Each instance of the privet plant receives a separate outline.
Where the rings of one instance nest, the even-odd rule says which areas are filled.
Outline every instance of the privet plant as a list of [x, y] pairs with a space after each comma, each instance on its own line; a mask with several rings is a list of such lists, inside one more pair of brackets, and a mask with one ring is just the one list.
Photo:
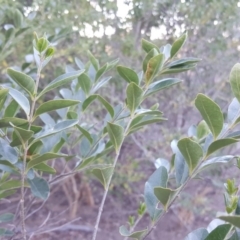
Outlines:
[[[185, 33], [171, 45], [168, 44], [160, 48], [145, 40], [142, 40], [142, 47], [146, 54], [142, 66], [143, 71], [137, 72], [125, 66], [117, 66], [117, 70], [120, 76], [127, 82], [125, 102], [115, 106], [105, 98], [99, 94], [99, 89], [112, 78], [103, 76], [117, 65], [118, 59], [100, 66], [98, 60], [89, 52], [89, 61], [84, 65], [78, 58], [74, 59], [78, 70], [68, 67], [65, 74], [58, 77], [46, 85], [41, 77], [45, 67], [51, 59], [55, 50], [45, 36], [41, 38], [34, 34], [33, 48], [37, 69], [35, 73], [10, 68], [6, 70], [10, 82], [1, 85], [0, 94], [1, 117], [0, 122], [1, 140], [0, 151], [0, 200], [15, 194], [19, 194], [20, 201], [15, 213], [6, 213], [0, 216], [0, 223], [4, 223], [4, 227], [0, 229], [0, 236], [14, 236], [18, 231], [20, 225], [22, 239], [26, 240], [37, 234], [41, 234], [41, 226], [33, 232], [27, 229], [24, 222], [33, 214], [31, 205], [34, 198], [39, 198], [46, 201], [50, 193], [50, 187], [55, 183], [60, 181], [69, 175], [87, 169], [91, 169], [96, 178], [101, 182], [104, 188], [104, 194], [99, 208], [92, 239], [96, 239], [102, 212], [116, 164], [125, 138], [149, 124], [166, 120], [156, 104], [148, 109], [144, 101], [152, 95], [166, 88], [181, 82], [180, 79], [163, 77], [166, 75], [183, 72], [193, 68], [200, 59], [193, 58], [175, 59], [186, 40], [187, 34]], [[205, 95], [199, 94], [194, 103], [204, 119], [196, 126], [192, 126], [189, 130], [189, 136], [178, 141], [174, 140], [171, 144], [173, 152], [171, 163], [163, 160], [157, 162], [158, 167], [145, 184], [144, 197], [145, 202], [140, 204], [137, 213], [139, 218], [129, 217], [130, 230], [124, 226], [120, 227], [120, 234], [125, 238], [146, 239], [157, 223], [165, 214], [189, 181], [195, 178], [205, 169], [213, 164], [226, 162], [236, 158], [239, 167], [239, 158], [230, 155], [211, 158], [212, 154], [224, 147], [239, 141], [240, 133], [233, 130], [240, 120], [240, 64], [233, 67], [230, 77], [230, 81], [235, 97], [228, 109], [227, 123], [224, 123], [223, 113], [218, 105]], [[238, 191], [234, 180], [228, 180], [225, 186], [226, 190], [224, 194], [227, 214], [218, 217], [227, 223], [219, 226], [210, 233], [205, 229], [198, 229], [188, 235], [185, 239], [212, 239], [220, 234], [225, 239], [238, 239], [239, 234], [237, 230], [240, 226]], [[96, 100], [107, 112], [106, 117], [97, 123], [83, 120], [88, 108]], [[76, 164], [68, 174], [57, 174], [53, 164], [61, 158], [67, 162], [72, 161]], [[147, 212], [151, 220], [148, 227], [141, 231], [134, 231], [138, 223]], [[55, 96], [52, 100], [44, 101], [45, 97], [64, 85], [59, 91], [59, 96]], [[101, 161], [110, 153], [115, 156], [111, 164]], [[69, 150], [69, 154], [63, 154], [63, 147]], [[175, 187], [168, 188], [169, 182]], [[51, 112], [55, 111], [54, 119]], [[13, 225], [6, 224], [13, 221]], [[71, 149], [75, 150], [72, 156]]]

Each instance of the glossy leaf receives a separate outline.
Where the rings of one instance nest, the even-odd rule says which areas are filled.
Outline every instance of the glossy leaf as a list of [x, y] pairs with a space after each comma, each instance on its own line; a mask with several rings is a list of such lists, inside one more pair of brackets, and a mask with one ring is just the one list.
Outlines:
[[240, 103], [240, 63], [238, 63], [234, 65], [230, 73], [230, 86], [231, 84], [232, 91], [234, 95]]
[[187, 33], [185, 33], [177, 39], [173, 44], [171, 50], [171, 58], [173, 58], [179, 51], [183, 46], [186, 41], [187, 37]]
[[146, 82], [147, 84], [151, 82], [156, 76], [162, 68], [164, 63], [164, 55], [162, 54], [160, 54], [150, 59], [147, 65], [147, 68], [145, 76], [146, 80]]
[[208, 232], [207, 230], [203, 228], [198, 228], [200, 229], [197, 229], [187, 235], [187, 237], [183, 240], [205, 240], [206, 236], [207, 238]]
[[240, 215], [230, 215], [226, 216], [219, 216], [218, 218], [224, 221], [229, 223], [238, 228], [240, 228]]
[[116, 151], [118, 152], [124, 138], [124, 129], [119, 125], [108, 122], [107, 125], [107, 129], [109, 136], [110, 139]]
[[23, 73], [10, 68], [8, 70], [7, 68], [7, 73], [15, 83], [16, 83], [23, 89], [31, 96], [33, 96], [35, 85], [35, 83], [33, 79], [29, 76]]
[[84, 91], [86, 95], [88, 95], [91, 89], [92, 85], [91, 79], [84, 73], [82, 74], [78, 77], [78, 83], [80, 87], [81, 85], [82, 90]]
[[220, 133], [223, 127], [223, 115], [220, 108], [216, 103], [206, 96], [202, 94], [198, 94], [196, 99], [195, 100], [195, 104], [197, 108], [201, 114], [203, 118], [207, 124], [213, 135], [216, 140], [217, 137]]
[[118, 66], [117, 69], [118, 72], [121, 77], [129, 83], [133, 82], [134, 83], [137, 85], [139, 84], [139, 81], [137, 73], [131, 69], [123, 66]]
[[237, 142], [238, 142], [238, 140], [233, 138], [226, 138], [222, 139], [219, 139], [211, 143], [208, 148], [207, 152], [207, 156], [208, 156], [214, 152], [229, 145], [233, 144]]
[[143, 92], [141, 88], [134, 83], [130, 83], [127, 88], [126, 92], [127, 96], [127, 106], [131, 113], [132, 114], [134, 113], [137, 108], [140, 104], [142, 100], [142, 96]]
[[181, 80], [173, 78], [165, 78], [167, 79], [163, 79], [155, 82], [149, 85], [149, 87], [145, 95], [147, 97], [157, 92], [166, 88], [168, 88], [172, 86], [181, 82], [182, 82]]
[[82, 107], [83, 111], [85, 111], [88, 106], [96, 99], [102, 103], [111, 116], [112, 118], [114, 115], [114, 110], [112, 106], [102, 97], [99, 95], [95, 94], [90, 96], [83, 102]]
[[56, 100], [52, 100], [45, 102], [38, 107], [35, 112], [34, 117], [35, 118], [40, 115], [47, 112], [53, 111], [59, 109], [68, 107], [79, 104], [81, 102], [74, 100], [62, 99], [58, 99]]
[[188, 165], [190, 173], [196, 168], [200, 160], [203, 155], [203, 151], [201, 147], [198, 143], [194, 141], [189, 138], [184, 138], [178, 141], [178, 147], [181, 153], [184, 157]]
[[19, 105], [24, 111], [26, 114], [27, 118], [29, 117], [30, 113], [30, 104], [28, 100], [22, 93], [15, 89], [11, 88], [9, 88], [9, 93], [11, 96]]
[[166, 187], [168, 179], [168, 175], [167, 170], [165, 167], [161, 166], [159, 168], [154, 171], [154, 172], [149, 178], [145, 184], [144, 193], [144, 197], [148, 213], [153, 221], [161, 214], [162, 210], [158, 209], [157, 208], [158, 200], [154, 193], [154, 188], [158, 186], [165, 187]]
[[114, 168], [112, 167], [107, 167], [103, 168], [93, 169], [92, 172], [96, 178], [100, 181], [103, 186], [104, 186], [104, 187], [106, 191], [108, 182], [112, 175]]
[[45, 153], [32, 159], [32, 160], [28, 162], [26, 170], [28, 171], [31, 167], [32, 168], [37, 165], [43, 162], [53, 159], [60, 158], [65, 158], [69, 156], [65, 154], [59, 154], [48, 152], [49, 153]]
[[42, 178], [36, 177], [33, 179], [28, 179], [28, 182], [30, 186], [32, 194], [36, 197], [40, 198], [44, 200], [46, 200], [48, 198], [50, 191], [48, 183]]
[[139, 231], [131, 232], [133, 233], [129, 232], [129, 231], [125, 226], [121, 226], [119, 229], [119, 232], [122, 236], [130, 238], [138, 239], [138, 240], [142, 239], [142, 238], [147, 231], [147, 229], [146, 229]]
[[222, 224], [224, 225], [220, 225], [217, 227], [210, 233], [209, 234], [205, 239], [206, 240], [218, 240], [222, 239], [224, 240], [225, 238], [228, 234], [231, 229], [231, 225], [229, 224]]
[[156, 49], [158, 52], [158, 47], [152, 43], [144, 39], [143, 38], [141, 42], [142, 48], [143, 50], [148, 53], [149, 52], [153, 49]]
[[71, 82], [73, 80], [79, 77], [84, 71], [85, 70], [81, 70], [79, 71], [75, 71], [67, 73], [64, 74], [58, 77], [52, 81], [38, 94], [37, 99], [38, 99], [46, 93], [65, 84], [67, 84]]

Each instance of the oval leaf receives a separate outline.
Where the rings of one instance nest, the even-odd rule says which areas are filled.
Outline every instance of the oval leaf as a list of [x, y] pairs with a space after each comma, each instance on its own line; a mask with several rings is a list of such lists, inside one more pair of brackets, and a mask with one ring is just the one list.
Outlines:
[[108, 167], [104, 168], [98, 169], [93, 169], [92, 172], [101, 183], [104, 187], [106, 191], [108, 183], [108, 182], [112, 175], [114, 168], [112, 167]]
[[141, 42], [142, 48], [142, 49], [146, 51], [147, 53], [151, 51], [152, 49], [156, 49], [159, 53], [158, 47], [154, 44], [144, 39], [143, 38]]
[[52, 100], [45, 102], [38, 107], [35, 112], [34, 117], [35, 118], [40, 115], [47, 112], [52, 111], [63, 108], [69, 107], [80, 103], [81, 102], [74, 100], [62, 99], [58, 99], [56, 100]]
[[122, 226], [119, 228], [119, 232], [122, 236], [131, 238], [138, 239], [138, 240], [142, 239], [142, 238], [147, 231], [147, 229], [139, 231], [134, 232], [130, 232], [125, 226]]
[[130, 83], [128, 86], [126, 91], [127, 95], [127, 106], [131, 113], [133, 114], [137, 108], [140, 104], [142, 100], [142, 96], [143, 92], [141, 88], [134, 83]]
[[209, 98], [203, 94], [198, 94], [196, 99], [195, 100], [195, 105], [201, 114], [203, 118], [209, 127], [215, 139], [219, 135], [223, 127], [223, 123], [224, 119], [223, 120], [223, 115], [219, 106], [213, 101]]
[[178, 190], [173, 190], [169, 188], [157, 187], [154, 188], [154, 193], [157, 198], [162, 204], [164, 207], [165, 211], [166, 211], [171, 200], [176, 195], [177, 191]]
[[186, 41], [187, 37], [187, 33], [185, 33], [181, 36], [173, 43], [170, 54], [171, 56], [172, 59], [179, 51], [182, 47]]
[[199, 161], [203, 155], [203, 151], [201, 147], [198, 143], [194, 141], [189, 138], [184, 138], [178, 141], [178, 147], [181, 153], [184, 157], [188, 165], [190, 173], [195, 169], [199, 162]]
[[15, 83], [16, 83], [23, 89], [31, 96], [33, 96], [35, 85], [35, 83], [33, 79], [29, 76], [23, 73], [10, 68], [8, 70], [7, 68], [7, 73]]
[[84, 73], [82, 74], [78, 77], [78, 83], [81, 87], [82, 89], [85, 93], [86, 94], [88, 95], [91, 89], [92, 83], [91, 84], [91, 79]]
[[75, 71], [67, 73], [64, 74], [58, 77], [51, 82], [41, 91], [37, 97], [38, 100], [42, 95], [43, 95], [48, 92], [56, 88], [68, 83], [77, 78], [85, 71], [83, 70], [79, 70], [81, 71]]
[[129, 83], [133, 82], [138, 85], [139, 83], [139, 81], [137, 73], [131, 69], [123, 66], [118, 66], [117, 69], [118, 72], [121, 77]]
[[222, 224], [224, 225], [220, 225], [217, 227], [210, 233], [209, 234], [205, 239], [206, 240], [218, 240], [222, 239], [224, 240], [225, 238], [228, 234], [231, 229], [231, 225], [229, 224]]
[[107, 125], [107, 130], [111, 141], [116, 151], [117, 152], [118, 152], [124, 138], [124, 129], [119, 125], [108, 122]]
[[238, 139], [230, 138], [223, 138], [225, 139], [220, 139], [213, 142], [212, 142], [208, 148], [207, 152], [207, 156], [208, 156], [214, 152], [222, 148], [237, 142], [239, 141]]
[[218, 217], [220, 219], [233, 225], [238, 228], [240, 228], [240, 215], [230, 215], [226, 216], [222, 216]]

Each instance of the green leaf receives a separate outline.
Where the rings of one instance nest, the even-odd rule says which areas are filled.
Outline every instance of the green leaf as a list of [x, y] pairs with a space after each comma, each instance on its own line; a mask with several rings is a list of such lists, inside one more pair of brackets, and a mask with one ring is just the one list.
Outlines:
[[21, 28], [23, 23], [23, 15], [18, 9], [14, 9], [13, 15], [13, 19], [14, 25], [16, 28]]
[[14, 218], [14, 214], [10, 213], [5, 213], [1, 215], [0, 216], [0, 223], [2, 223], [11, 222]]
[[88, 95], [91, 89], [92, 83], [91, 84], [91, 79], [84, 73], [82, 74], [78, 77], [78, 83], [86, 95]]
[[53, 168], [44, 163], [40, 163], [40, 164], [34, 166], [34, 169], [38, 170], [42, 172], [45, 172], [51, 174], [56, 174], [56, 170]]
[[82, 127], [78, 125], [76, 125], [79, 130], [88, 140], [91, 144], [93, 143], [93, 139], [90, 133]]
[[9, 93], [12, 97], [19, 105], [24, 111], [26, 114], [27, 118], [29, 118], [30, 112], [30, 104], [28, 100], [22, 93], [15, 89], [11, 88], [9, 88]]
[[119, 125], [108, 122], [107, 125], [107, 130], [111, 141], [116, 151], [118, 152], [124, 138], [124, 129]]
[[88, 106], [96, 99], [101, 102], [106, 109], [109, 113], [111, 116], [112, 118], [114, 115], [114, 110], [113, 108], [104, 98], [97, 94], [95, 94], [90, 96], [83, 102], [82, 106], [82, 110], [85, 111]]
[[7, 68], [7, 73], [15, 83], [16, 83], [32, 97], [34, 93], [35, 85], [35, 83], [33, 79], [29, 76], [23, 73], [10, 68], [8, 70]]
[[94, 57], [90, 51], [88, 51], [88, 56], [90, 60], [91, 63], [96, 71], [98, 71], [99, 67], [99, 63], [97, 59]]
[[238, 63], [234, 65], [230, 73], [230, 86], [231, 84], [232, 91], [234, 95], [240, 103], [240, 63]]
[[65, 154], [59, 154], [48, 152], [49, 153], [45, 153], [39, 156], [38, 156], [30, 161], [28, 162], [26, 170], [28, 171], [31, 167], [32, 168], [41, 163], [52, 159], [61, 158], [65, 158], [69, 156]]
[[64, 74], [58, 77], [52, 81], [38, 94], [37, 99], [38, 99], [46, 93], [52, 90], [65, 84], [67, 84], [73, 80], [79, 77], [84, 71], [85, 70], [78, 70], [80, 71], [75, 71], [67, 73]]
[[13, 164], [15, 164], [18, 160], [18, 154], [14, 148], [10, 146], [9, 147], [9, 143], [3, 139], [0, 139], [0, 161], [3, 160], [5, 160]]
[[148, 229], [146, 229], [139, 231], [132, 232], [132, 234], [124, 225], [119, 228], [119, 232], [122, 236], [136, 239], [140, 240], [144, 236]]
[[154, 189], [154, 193], [157, 198], [162, 204], [164, 206], [165, 212], [168, 208], [168, 204], [170, 203], [171, 199], [173, 199], [176, 194], [177, 194], [177, 190], [173, 190], [169, 188], [159, 187], [155, 187]]
[[108, 63], [106, 64], [97, 71], [95, 78], [95, 82], [98, 81], [101, 76], [107, 71], [108, 71], [107, 67], [108, 69]]
[[6, 108], [4, 114], [4, 118], [9, 117], [14, 117], [17, 113], [19, 109], [19, 105], [18, 104], [15, 100], [12, 100]]
[[194, 68], [196, 65], [196, 63], [191, 63], [193, 64], [184, 65], [182, 66], [180, 65], [177, 67], [164, 68], [161, 72], [162, 76], [164, 74], [173, 74], [187, 71]]
[[118, 66], [117, 69], [118, 72], [121, 77], [129, 83], [134, 82], [137, 86], [139, 83], [139, 81], [137, 73], [131, 69], [123, 66]]
[[145, 74], [146, 82], [146, 83], [150, 83], [159, 72], [162, 68], [164, 63], [164, 55], [162, 54], [160, 54], [150, 59], [147, 65], [147, 69]]
[[28, 182], [30, 186], [32, 194], [36, 197], [40, 198], [44, 200], [46, 200], [48, 198], [50, 191], [48, 183], [42, 178], [36, 177], [33, 179], [28, 179]]
[[142, 66], [144, 74], [146, 72], [148, 63], [149, 63], [150, 59], [158, 55], [159, 53], [156, 48], [154, 48], [150, 51], [149, 51], [145, 58], [143, 62], [143, 66]]
[[187, 37], [187, 33], [185, 33], [177, 39], [173, 44], [171, 50], [171, 58], [173, 58], [179, 51], [183, 46], [186, 41]]
[[11, 190], [13, 189], [17, 189], [21, 187], [21, 181], [19, 180], [9, 180], [5, 182], [0, 184], [0, 191]]
[[91, 91], [91, 93], [94, 93], [95, 92], [107, 83], [112, 77], [111, 76], [109, 77], [104, 78], [95, 85]]
[[167, 186], [168, 176], [167, 169], [164, 167], [162, 166], [155, 170], [155, 171], [149, 178], [145, 184], [144, 193], [144, 197], [147, 209], [148, 212], [153, 222], [154, 221], [155, 221], [162, 212], [163, 211], [157, 208], [158, 200], [154, 193], [154, 188], [158, 186], [165, 187]]
[[194, 141], [189, 138], [182, 138], [184, 139], [179, 140], [177, 145], [181, 153], [184, 157], [188, 165], [190, 173], [196, 168], [200, 160], [203, 155], [203, 151], [201, 147], [198, 143]]
[[211, 143], [209, 147], [208, 146], [207, 156], [208, 156], [214, 152], [222, 148], [232, 144], [238, 142], [238, 140], [233, 138], [225, 138], [223, 139], [219, 139]]
[[8, 89], [4, 88], [1, 87], [0, 90], [0, 109], [1, 109], [5, 101], [9, 91]]
[[17, 146], [21, 144], [24, 145], [24, 143], [25, 143], [33, 136], [34, 132], [30, 130], [26, 130], [22, 128], [14, 126], [13, 125], [14, 131], [15, 135], [16, 133], [17, 138], [12, 140], [13, 141], [9, 144], [13, 147]]
[[127, 106], [131, 113], [132, 115], [140, 104], [141, 104], [143, 91], [142, 90], [141, 88], [134, 83], [133, 82], [129, 84], [126, 91], [127, 97]]
[[166, 67], [166, 68], [170, 68], [172, 69], [177, 68], [186, 67], [192, 64], [194, 64], [200, 61], [202, 59], [194, 58], [181, 58], [183, 59], [176, 60], [169, 63]]
[[223, 127], [223, 123], [224, 119], [223, 120], [223, 115], [220, 108], [216, 103], [206, 96], [202, 94], [198, 94], [196, 99], [195, 100], [195, 105], [201, 114], [203, 118], [209, 127], [215, 139], [217, 138], [217, 137], [220, 133]]
[[149, 85], [148, 89], [145, 95], [145, 97], [147, 97], [157, 92], [166, 88], [168, 88], [172, 86], [181, 82], [182, 82], [181, 80], [173, 78], [165, 78], [167, 79], [163, 79], [155, 82]]
[[240, 228], [240, 215], [230, 215], [226, 216], [219, 216], [218, 218], [224, 221], [229, 223], [238, 228]]
[[2, 191], [4, 192], [0, 191], [0, 200], [3, 199], [7, 198], [7, 197], [12, 195], [16, 193], [16, 190], [8, 190], [10, 191], [6, 190], [8, 191]]
[[210, 233], [209, 234], [205, 239], [206, 240], [224, 240], [226, 236], [227, 236], [231, 229], [231, 225], [229, 224], [222, 224], [224, 225], [220, 225], [217, 227]]
[[46, 50], [48, 46], [48, 43], [47, 38], [46, 40], [43, 36], [42, 38], [38, 39], [37, 44], [37, 49], [40, 53]]
[[203, 119], [198, 125], [197, 128], [197, 137], [199, 140], [207, 136], [210, 132], [210, 130], [207, 124]]
[[7, 117], [8, 118], [4, 118], [0, 119], [0, 128], [11, 127], [13, 126], [9, 123], [11, 123], [16, 126], [17, 126], [27, 123], [28, 121], [24, 119], [19, 118]]
[[142, 46], [142, 49], [146, 52], [148, 53], [149, 52], [153, 49], [156, 49], [159, 53], [158, 47], [152, 43], [144, 39], [143, 38], [141, 42]]
[[208, 232], [207, 230], [203, 228], [199, 228], [188, 234], [184, 240], [205, 240], [206, 236], [207, 238]]
[[52, 128], [49, 130], [44, 130], [36, 134], [35, 134], [34, 138], [35, 137], [34, 141], [30, 144], [32, 144], [43, 138], [47, 137], [60, 132], [72, 127], [78, 124], [78, 120], [66, 120], [58, 123]]
[[47, 112], [52, 111], [59, 109], [68, 107], [79, 104], [80, 102], [75, 100], [63, 99], [59, 99], [55, 100], [52, 100], [45, 102], [38, 107], [35, 112], [34, 117], [35, 118], [40, 115]]
[[107, 167], [103, 168], [93, 169], [92, 172], [95, 176], [101, 183], [104, 187], [106, 191], [108, 182], [112, 175], [114, 168], [112, 167]]

